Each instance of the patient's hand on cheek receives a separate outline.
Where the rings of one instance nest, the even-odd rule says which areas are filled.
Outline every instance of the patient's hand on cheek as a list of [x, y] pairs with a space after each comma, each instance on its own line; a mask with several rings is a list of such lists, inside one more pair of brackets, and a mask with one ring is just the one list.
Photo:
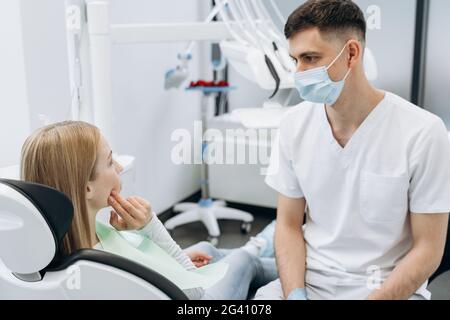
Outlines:
[[152, 215], [152, 210], [150, 204], [145, 200], [137, 196], [133, 196], [126, 199], [122, 197], [115, 191], [113, 191], [108, 199], [108, 204], [113, 207], [114, 211], [111, 211], [110, 224], [119, 231], [130, 230], [138, 230], [143, 228], [151, 221]]

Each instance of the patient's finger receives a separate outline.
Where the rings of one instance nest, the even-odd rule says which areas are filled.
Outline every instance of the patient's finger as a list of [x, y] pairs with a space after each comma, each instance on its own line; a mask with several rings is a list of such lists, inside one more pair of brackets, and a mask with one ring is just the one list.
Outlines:
[[199, 259], [200, 258], [206, 260], [211, 260], [212, 258], [212, 257], [204, 252], [200, 251], [196, 251], [195, 253]]
[[192, 261], [197, 267], [200, 266], [204, 266], [208, 264], [212, 259], [212, 257], [205, 253], [201, 251], [190, 251], [189, 253], [188, 251], [188, 256], [190, 256]]
[[134, 222], [134, 218], [133, 217], [128, 211], [124, 209], [120, 203], [116, 201], [113, 197], [109, 197], [108, 201], [109, 203], [114, 209], [127, 223], [131, 224]]
[[205, 266], [209, 264], [209, 261], [207, 260], [199, 260], [193, 263], [198, 267], [202, 267]]
[[136, 209], [145, 210], [147, 210], [141, 205], [142, 204], [138, 202], [135, 197], [130, 197], [127, 199]]
[[117, 213], [113, 211], [111, 211], [110, 219], [110, 223], [116, 230], [121, 231], [125, 230], [127, 229], [127, 225], [125, 221], [119, 217]]
[[136, 209], [135, 208], [130, 202], [121, 197], [118, 193], [114, 192], [113, 191], [112, 195], [115, 200], [120, 204], [122, 208], [126, 210], [133, 218], [134, 216], [134, 214], [133, 214]]
[[151, 207], [150, 203], [144, 199], [138, 196], [134, 196], [135, 199], [145, 208], [150, 211], [151, 211], [152, 208]]

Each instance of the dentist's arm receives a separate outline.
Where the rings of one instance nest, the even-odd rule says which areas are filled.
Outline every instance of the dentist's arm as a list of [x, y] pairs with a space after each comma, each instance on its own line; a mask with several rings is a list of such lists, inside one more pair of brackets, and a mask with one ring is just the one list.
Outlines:
[[277, 264], [284, 294], [286, 298], [293, 299], [301, 299], [304, 294], [305, 282], [306, 258], [306, 250], [303, 232], [301, 226], [303, 225], [306, 203], [305, 199], [290, 199], [280, 194], [278, 200], [277, 222], [275, 233], [275, 244]]
[[413, 236], [413, 247], [398, 265], [390, 276], [379, 289], [374, 291], [368, 298], [370, 300], [406, 300], [413, 296], [414, 294], [426, 280], [430, 278], [440, 265], [444, 253], [448, 222], [448, 214], [439, 214], [427, 215], [411, 214], [411, 225]]

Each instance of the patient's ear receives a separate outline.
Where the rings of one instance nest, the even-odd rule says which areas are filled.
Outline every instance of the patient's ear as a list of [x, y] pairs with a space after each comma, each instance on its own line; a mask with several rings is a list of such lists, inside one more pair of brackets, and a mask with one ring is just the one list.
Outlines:
[[90, 182], [88, 182], [86, 188], [86, 200], [92, 200], [94, 197], [94, 187], [92, 183]]

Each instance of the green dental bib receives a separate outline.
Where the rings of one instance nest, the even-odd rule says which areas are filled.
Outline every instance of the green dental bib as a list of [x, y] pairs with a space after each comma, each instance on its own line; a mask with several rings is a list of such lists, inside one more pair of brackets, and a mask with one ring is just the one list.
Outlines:
[[141, 264], [157, 272], [172, 282], [183, 290], [197, 288], [207, 289], [213, 286], [224, 277], [228, 269], [228, 264], [222, 262], [207, 265], [201, 268], [189, 271], [184, 268], [180, 263], [147, 237], [141, 237], [144, 239], [137, 248], [132, 245], [115, 229], [97, 221], [96, 226], [96, 232], [102, 246], [101, 250], [124, 257], [128, 259]]

